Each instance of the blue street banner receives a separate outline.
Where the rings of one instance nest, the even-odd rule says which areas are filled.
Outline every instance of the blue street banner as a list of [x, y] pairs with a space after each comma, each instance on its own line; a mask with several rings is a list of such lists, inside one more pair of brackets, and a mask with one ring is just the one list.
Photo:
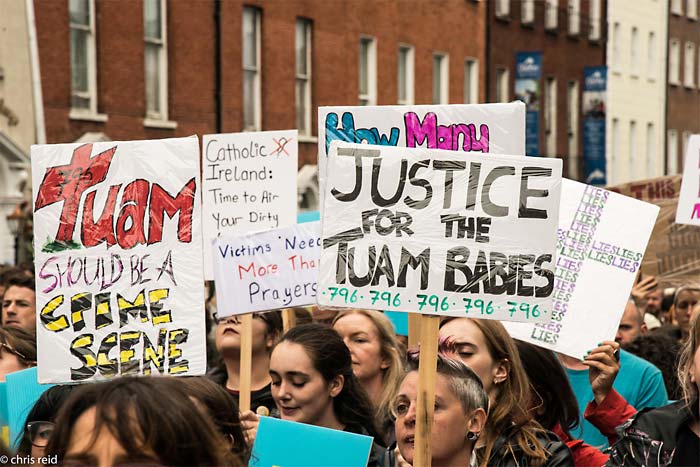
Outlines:
[[542, 52], [516, 52], [515, 99], [526, 103], [526, 155], [531, 156], [539, 156], [539, 120], [540, 98], [541, 94], [540, 87], [540, 82], [542, 71]]
[[607, 78], [607, 66], [601, 66], [597, 67], [585, 67], [584, 72], [583, 107], [583, 150], [585, 183], [592, 185], [606, 186], [606, 100]]
[[270, 467], [274, 466], [291, 467], [324, 467], [328, 466], [343, 467], [354, 467], [367, 465], [372, 443], [372, 437], [317, 426], [277, 419], [263, 416], [260, 421], [249, 464], [252, 467]]

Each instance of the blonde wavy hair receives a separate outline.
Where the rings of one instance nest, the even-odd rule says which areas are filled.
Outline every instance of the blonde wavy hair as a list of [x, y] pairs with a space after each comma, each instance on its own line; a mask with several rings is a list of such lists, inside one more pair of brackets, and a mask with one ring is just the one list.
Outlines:
[[700, 345], [700, 315], [698, 315], [691, 321], [690, 334], [683, 346], [679, 359], [677, 375], [683, 392], [683, 397], [686, 405], [696, 419], [700, 419], [700, 414], [698, 408], [699, 393], [698, 388], [700, 381], [691, 381], [691, 372], [694, 362], [694, 357]]

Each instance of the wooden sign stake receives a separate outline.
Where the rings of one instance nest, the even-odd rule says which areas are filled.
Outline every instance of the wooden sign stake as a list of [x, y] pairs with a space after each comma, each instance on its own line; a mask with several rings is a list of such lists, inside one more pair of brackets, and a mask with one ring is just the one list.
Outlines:
[[292, 328], [296, 326], [296, 315], [293, 309], [289, 308], [282, 309], [283, 329], [284, 334]]
[[408, 313], [408, 349], [416, 349], [420, 340], [420, 333], [421, 315], [416, 313]]
[[435, 316], [420, 315], [420, 342], [419, 377], [417, 401], [414, 466], [431, 467], [431, 435], [434, 412], [438, 340], [438, 334], [440, 318]]
[[251, 410], [251, 384], [252, 362], [252, 335], [253, 319], [252, 314], [248, 313], [240, 316], [242, 324], [241, 333], [240, 376], [239, 399], [239, 409], [241, 413]]

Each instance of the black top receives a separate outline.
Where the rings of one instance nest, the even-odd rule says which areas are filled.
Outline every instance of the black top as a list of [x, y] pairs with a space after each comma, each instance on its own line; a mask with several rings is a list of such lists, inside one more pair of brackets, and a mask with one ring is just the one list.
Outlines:
[[686, 425], [679, 430], [675, 452], [670, 466], [677, 467], [700, 466], [700, 438]]
[[[257, 409], [262, 406], [266, 407], [268, 410], [268, 415], [272, 413], [276, 408], [275, 402], [271, 395], [271, 384], [270, 384], [258, 390], [251, 391], [251, 410], [257, 413]], [[239, 391], [225, 388], [229, 394], [231, 394], [235, 401], [237, 406], [239, 405]]]

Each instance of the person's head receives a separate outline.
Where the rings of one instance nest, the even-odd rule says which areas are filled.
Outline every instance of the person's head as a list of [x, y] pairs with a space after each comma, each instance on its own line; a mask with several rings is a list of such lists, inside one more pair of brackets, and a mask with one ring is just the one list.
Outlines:
[[224, 442], [228, 444], [232, 453], [244, 460], [248, 460], [250, 452], [246, 439], [241, 427], [238, 406], [233, 398], [223, 387], [204, 377], [190, 377], [179, 379], [184, 385], [187, 392], [212, 420], [221, 434], [224, 438]]
[[[253, 313], [253, 321], [252, 344], [253, 354], [269, 354], [276, 341], [279, 337], [282, 331], [282, 318], [278, 311], [263, 313]], [[216, 319], [215, 342], [216, 348], [223, 360], [239, 358], [241, 345], [241, 323], [240, 316], [235, 315]]]
[[661, 311], [661, 307], [662, 293], [661, 289], [658, 287], [646, 293], [646, 312], [654, 315], [658, 317]]
[[183, 385], [173, 378], [163, 377], [121, 377], [111, 381], [83, 385], [74, 391], [59, 412], [54, 431], [46, 448], [46, 455], [56, 455], [59, 463], [72, 462], [94, 465], [105, 465], [145, 463], [173, 466], [208, 465], [239, 465], [225, 446], [211, 419], [200, 411], [188, 395]]
[[25, 421], [24, 430], [19, 441], [17, 453], [21, 455], [29, 455], [36, 460], [45, 456], [45, 448], [53, 432], [55, 425], [55, 419], [61, 407], [76, 386], [72, 385], [57, 385], [50, 388], [41, 395], [28, 414]]
[[567, 434], [579, 424], [579, 410], [577, 400], [565, 371], [561, 364], [553, 352], [519, 340], [515, 340], [522, 364], [530, 382], [532, 392], [531, 405], [530, 409], [539, 423], [545, 428], [551, 430], [558, 424], [562, 429]]
[[671, 337], [660, 328], [657, 330], [641, 335], [633, 341], [627, 344], [622, 344], [623, 349], [651, 363], [661, 371], [669, 399], [674, 400], [679, 400], [682, 396], [682, 392], [678, 383], [677, 374], [677, 362], [681, 347], [677, 338]]
[[684, 344], [679, 360], [678, 371], [678, 377], [683, 393], [683, 398], [687, 406], [691, 411], [696, 420], [700, 419], [699, 397], [700, 387], [700, 318], [696, 317], [691, 324], [689, 337]]
[[621, 320], [618, 326], [618, 330], [616, 334], [615, 340], [622, 345], [630, 343], [639, 336], [647, 332], [647, 328], [642, 314], [632, 300], [627, 301]]
[[366, 429], [371, 436], [378, 437], [374, 422], [374, 411], [371, 401], [353, 373], [350, 352], [339, 335], [332, 328], [316, 323], [296, 326], [284, 334], [273, 350], [270, 362], [270, 374], [272, 381], [272, 395], [283, 419], [337, 429], [340, 425], [351, 431]]
[[[469, 465], [471, 454], [477, 440], [485, 426], [488, 409], [488, 397], [478, 376], [468, 367], [460, 361], [438, 354], [437, 371], [435, 386], [435, 406], [431, 434], [431, 446], [432, 466], [462, 465]], [[412, 464], [414, 460], [414, 451], [418, 386], [418, 353], [409, 355], [407, 372], [401, 383], [393, 408], [395, 419], [395, 428], [397, 444], [402, 456], [407, 462]]]
[[311, 311], [314, 322], [325, 325], [330, 326], [338, 313], [338, 309], [319, 306], [311, 308]]
[[30, 331], [36, 331], [36, 307], [35, 284], [33, 276], [18, 272], [7, 276], [4, 281], [4, 293], [2, 297], [2, 325], [4, 326], [21, 328]]
[[20, 328], [0, 326], [0, 382], [4, 382], [7, 374], [22, 370], [31, 367], [36, 366], [37, 355], [35, 334]]
[[530, 393], [528, 380], [523, 368], [515, 343], [503, 326], [499, 321], [467, 318], [446, 318], [441, 322], [440, 337], [452, 338], [460, 360], [466, 364], [479, 376], [489, 397], [491, 409], [486, 425], [486, 448], [481, 462], [487, 462], [494, 444], [498, 436], [514, 424], [520, 428], [514, 437], [525, 455], [535, 462], [546, 460], [546, 453], [536, 437], [541, 428], [528, 411], [530, 404]]
[[694, 285], [680, 287], [676, 292], [674, 297], [673, 310], [674, 321], [678, 324], [684, 336], [688, 334], [690, 326], [690, 316], [693, 308], [700, 300], [700, 286]]

